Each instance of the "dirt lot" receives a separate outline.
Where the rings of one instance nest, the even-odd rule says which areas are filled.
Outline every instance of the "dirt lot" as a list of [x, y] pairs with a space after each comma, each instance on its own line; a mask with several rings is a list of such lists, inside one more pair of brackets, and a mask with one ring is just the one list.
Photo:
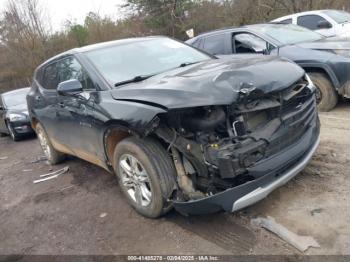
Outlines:
[[[259, 216], [271, 216], [295, 233], [313, 236], [320, 244], [322, 248], [310, 248], [305, 254], [350, 254], [350, 186], [349, 171], [350, 151], [350, 102], [339, 105], [333, 112], [321, 114], [321, 143], [312, 161], [304, 172], [261, 202], [236, 214], [218, 214], [209, 216], [185, 218], [175, 212], [157, 220], [152, 220], [141, 217], [126, 204], [117, 185], [115, 177], [101, 169], [83, 161], [73, 158], [58, 166], [51, 167], [43, 161], [31, 163], [43, 154], [35, 138], [16, 143], [7, 138], [0, 138], [0, 157], [9, 157], [0, 161], [0, 254], [185, 254], [300, 254], [298, 251], [267, 231], [250, 226], [250, 219]], [[70, 172], [50, 181], [33, 184], [33, 180], [38, 179], [39, 175], [69, 165]]]

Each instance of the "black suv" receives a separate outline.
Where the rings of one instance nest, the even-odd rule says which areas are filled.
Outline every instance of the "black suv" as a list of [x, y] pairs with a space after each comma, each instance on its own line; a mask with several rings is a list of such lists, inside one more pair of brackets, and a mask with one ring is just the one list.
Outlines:
[[312, 80], [316, 87], [316, 94], [318, 106], [321, 111], [328, 111], [334, 108], [338, 100], [338, 95], [345, 97], [350, 98], [350, 77], [349, 73], [350, 67], [350, 43], [348, 38], [331, 37], [327, 38], [306, 28], [290, 24], [267, 23], [269, 24], [260, 24], [231, 28], [222, 29], [202, 34], [186, 42], [209, 53], [217, 55], [242, 54], [247, 54], [278, 55], [289, 59], [295, 62], [305, 70]]
[[27, 98], [32, 125], [36, 131], [42, 147], [50, 162], [54, 164], [64, 159], [65, 154], [74, 155], [96, 164], [117, 175], [121, 188], [130, 204], [140, 213], [148, 217], [158, 217], [174, 207], [183, 214], [197, 214], [215, 212], [221, 210], [234, 211], [254, 203], [263, 198], [277, 187], [285, 183], [303, 169], [316, 149], [319, 139], [319, 126], [313, 84], [303, 70], [295, 64], [277, 57], [244, 56], [226, 59], [218, 59], [177, 41], [164, 37], [147, 37], [121, 40], [94, 45], [72, 50], [54, 57], [37, 68], [31, 90]]

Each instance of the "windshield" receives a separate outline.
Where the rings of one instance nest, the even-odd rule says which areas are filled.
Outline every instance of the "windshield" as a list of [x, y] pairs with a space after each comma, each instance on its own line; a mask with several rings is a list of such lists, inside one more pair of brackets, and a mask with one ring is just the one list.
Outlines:
[[136, 41], [124, 44], [117, 44], [113, 46], [86, 52], [85, 54], [102, 74], [112, 85], [118, 83], [132, 79], [138, 76], [148, 76], [153, 75], [179, 67], [182, 63], [182, 66], [193, 63], [199, 62], [210, 59], [211, 57], [193, 48], [174, 40], [167, 38], [151, 38], [141, 41]]
[[10, 109], [17, 108], [26, 108], [26, 95], [28, 94], [29, 90], [29, 89], [25, 88], [27, 89], [23, 89], [5, 93], [2, 95], [4, 104], [6, 108]]
[[350, 22], [350, 13], [346, 12], [347, 11], [331, 10], [327, 10], [323, 12], [339, 24], [345, 23], [346, 22]]
[[287, 24], [283, 25], [279, 24], [268, 24], [264, 25], [258, 25], [253, 28], [262, 34], [277, 40], [279, 42], [284, 45], [294, 44], [303, 42], [307, 42], [316, 41], [324, 38], [324, 36], [303, 27], [291, 24]]

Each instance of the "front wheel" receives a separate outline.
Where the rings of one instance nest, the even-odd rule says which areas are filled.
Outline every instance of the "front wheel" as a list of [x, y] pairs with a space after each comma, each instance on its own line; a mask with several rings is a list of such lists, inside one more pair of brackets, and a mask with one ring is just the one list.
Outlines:
[[38, 123], [36, 127], [36, 130], [37, 136], [43, 151], [49, 163], [53, 165], [57, 164], [63, 161], [65, 157], [66, 156], [62, 153], [57, 151], [52, 145], [44, 129], [40, 123]]
[[150, 218], [156, 218], [164, 214], [172, 208], [171, 204], [167, 201], [176, 187], [175, 178], [175, 171], [174, 166], [167, 152], [157, 141], [150, 139], [141, 139], [134, 137], [123, 139], [116, 147], [114, 154], [114, 168], [119, 181], [120, 186], [129, 203], [133, 206], [138, 213]]
[[318, 106], [319, 111], [325, 111], [325, 112], [329, 111], [335, 107], [338, 101], [338, 95], [329, 79], [323, 74], [321, 73], [308, 73], [312, 81], [316, 87], [316, 98]]

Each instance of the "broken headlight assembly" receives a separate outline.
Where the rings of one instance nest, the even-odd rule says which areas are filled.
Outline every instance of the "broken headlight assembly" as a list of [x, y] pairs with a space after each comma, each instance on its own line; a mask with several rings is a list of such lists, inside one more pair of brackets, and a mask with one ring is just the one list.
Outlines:
[[308, 74], [305, 74], [305, 78], [308, 83], [308, 88], [312, 91], [310, 92], [315, 92], [316, 88], [316, 87], [312, 81]]

